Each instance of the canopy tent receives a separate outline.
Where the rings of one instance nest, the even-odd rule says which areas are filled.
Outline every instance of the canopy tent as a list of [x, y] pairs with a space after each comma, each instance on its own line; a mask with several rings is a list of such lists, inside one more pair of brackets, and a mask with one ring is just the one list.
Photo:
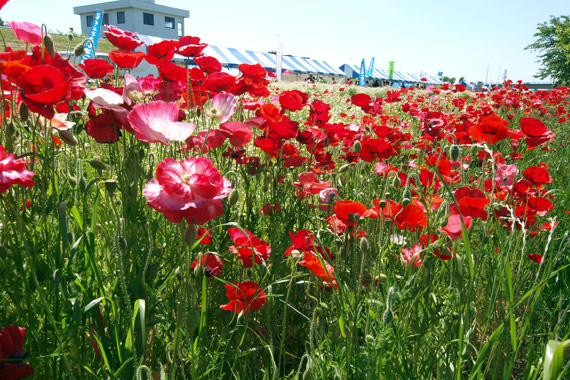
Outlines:
[[[398, 71], [394, 70], [392, 79], [389, 78], [387, 70], [375, 68], [369, 78], [385, 80], [389, 80], [398, 81], [409, 83], [420, 83], [422, 76], [417, 75], [413, 73]], [[360, 71], [360, 67], [356, 65], [344, 64], [340, 68], [346, 76], [354, 78], [358, 78]], [[426, 83], [437, 84], [444, 84], [440, 80], [432, 76], [423, 76], [423, 78], [427, 79]]]
[[[250, 50], [223, 47], [215, 45], [208, 45], [203, 51], [204, 55], [211, 56], [217, 59], [225, 68], [237, 68], [241, 63], [250, 64], [259, 64], [266, 69], [272, 71], [276, 71], [276, 55], [271, 53], [254, 51]], [[327, 75], [345, 75], [342, 71], [335, 68], [325, 61], [316, 60], [305, 57], [300, 57], [288, 55], [282, 55], [282, 69], [290, 71], [294, 73], [315, 73]], [[154, 44], [163, 40], [157, 37], [142, 35], [138, 35], [146, 44]], [[193, 61], [179, 55], [175, 55], [174, 61], [186, 61], [193, 65]]]

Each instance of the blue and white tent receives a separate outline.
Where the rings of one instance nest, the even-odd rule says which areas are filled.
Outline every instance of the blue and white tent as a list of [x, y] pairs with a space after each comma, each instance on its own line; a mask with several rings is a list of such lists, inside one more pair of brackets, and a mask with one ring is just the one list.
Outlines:
[[[373, 74], [369, 77], [374, 79], [389, 80], [404, 82], [409, 83], [420, 83], [422, 77], [419, 75], [413, 73], [398, 71], [394, 70], [393, 77], [392, 79], [389, 78], [387, 70], [375, 68], [372, 73]], [[346, 76], [354, 78], [358, 78], [360, 71], [360, 67], [357, 65], [343, 64], [340, 68]], [[444, 84], [440, 80], [432, 76], [423, 76], [423, 77], [427, 79], [427, 83], [438, 84]]]
[[[223, 47], [209, 44], [203, 51], [204, 55], [211, 56], [217, 59], [225, 68], [236, 68], [241, 64], [259, 64], [267, 70], [272, 71], [276, 71], [276, 55], [274, 54], [249, 50]], [[337, 75], [341, 76], [345, 74], [340, 70], [335, 68], [325, 61], [320, 61], [304, 57], [300, 57], [288, 55], [282, 55], [282, 69], [290, 71], [294, 73], [315, 73], [329, 75]], [[142, 35], [138, 36], [148, 44], [154, 44], [163, 40], [157, 37]], [[175, 55], [174, 60], [179, 61], [188, 61], [188, 58], [179, 55]], [[190, 61], [191, 65], [194, 62]]]

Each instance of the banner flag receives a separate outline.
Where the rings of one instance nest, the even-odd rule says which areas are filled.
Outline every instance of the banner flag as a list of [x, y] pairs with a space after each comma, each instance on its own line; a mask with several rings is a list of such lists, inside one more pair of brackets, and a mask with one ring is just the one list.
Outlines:
[[283, 45], [281, 42], [278, 46], [278, 48], [276, 58], [276, 71], [277, 79], [278, 81], [282, 81], [282, 57]]
[[366, 84], [366, 73], [365, 64], [365, 60], [363, 57], [361, 64], [359, 79], [359, 85], [361, 86], [365, 86]]
[[370, 65], [369, 67], [367, 76], [370, 77], [372, 76], [374, 63], [375, 59], [375, 57], [372, 57], [371, 60]]
[[388, 74], [389, 78], [392, 79], [394, 78], [394, 73], [395, 61], [389, 61], [389, 65]]
[[101, 27], [103, 15], [103, 13], [101, 10], [97, 10], [94, 16], [92, 26], [88, 35], [88, 39], [90, 39], [92, 43], [86, 43], [84, 46], [84, 51], [85, 51], [80, 60], [80, 64], [84, 62], [84, 60], [89, 59], [95, 58], [96, 48], [97, 50], [97, 45], [100, 34]]

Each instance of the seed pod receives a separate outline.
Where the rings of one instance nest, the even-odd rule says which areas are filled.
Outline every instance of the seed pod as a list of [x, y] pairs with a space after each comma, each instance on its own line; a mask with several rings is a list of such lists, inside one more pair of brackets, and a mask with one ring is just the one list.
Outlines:
[[107, 179], [109, 180], [105, 180], [104, 183], [106, 189], [110, 195], [113, 195], [115, 192], [117, 188], [117, 181], [114, 179]]
[[457, 161], [459, 157], [460, 151], [458, 146], [454, 144], [450, 146], [450, 157], [452, 161]]
[[236, 189], [234, 189], [230, 192], [229, 197], [229, 204], [230, 206], [234, 206], [239, 200], [239, 191]]
[[357, 140], [354, 144], [354, 151], [358, 153], [361, 152], [362, 148], [362, 146], [360, 142], [360, 141]]
[[74, 55], [75, 57], [79, 57], [83, 55], [84, 53], [84, 47], [85, 41], [82, 42], [75, 46], [74, 51]]
[[383, 210], [386, 206], [387, 204], [385, 200], [381, 200], [379, 203], [379, 207]]
[[72, 32], [69, 32], [67, 36], [69, 41], [72, 41], [74, 37], [74, 36]]
[[363, 253], [368, 253], [370, 250], [370, 244], [367, 238], [366, 237], [362, 237], [360, 241], [360, 248]]
[[187, 226], [184, 232], [184, 239], [188, 246], [192, 246], [196, 240], [197, 235], [196, 230], [196, 225], [192, 223]]
[[90, 166], [97, 170], [103, 170], [107, 169], [107, 165], [105, 164], [101, 161], [97, 159], [90, 159], [89, 162]]
[[82, 193], [84, 193], [86, 190], [87, 186], [87, 182], [85, 178], [85, 177], [82, 176], [79, 181], [79, 188]]
[[50, 35], [46, 34], [43, 39], [43, 45], [45, 50], [48, 54], [49, 56], [53, 58], [55, 54], [55, 52], [53, 40]]
[[22, 102], [20, 105], [19, 110], [19, 116], [21, 121], [27, 121], [29, 117], [29, 110], [25, 103]]

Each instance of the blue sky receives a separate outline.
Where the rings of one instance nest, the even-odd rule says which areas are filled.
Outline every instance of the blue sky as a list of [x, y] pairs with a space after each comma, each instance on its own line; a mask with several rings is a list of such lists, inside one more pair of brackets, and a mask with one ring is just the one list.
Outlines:
[[[367, 63], [375, 56], [375, 66], [387, 68], [389, 60], [395, 61], [397, 70], [435, 74], [440, 71], [449, 76], [465, 76], [468, 81], [484, 80], [495, 81], [507, 71], [507, 78], [515, 80], [538, 81], [532, 77], [538, 71], [537, 53], [523, 48], [533, 42], [537, 24], [548, 20], [550, 16], [570, 15], [570, 0], [480, 0], [472, 1], [450, 0], [358, 0], [348, 1], [332, 0], [326, 1], [292, 0], [281, 2], [272, 2], [265, 0], [224, 0], [191, 2], [187, 0], [156, 0], [156, 3], [190, 10], [190, 16], [185, 25], [186, 34], [201, 37], [202, 41], [216, 45], [262, 51], [275, 50], [279, 42], [283, 43], [284, 53], [326, 60], [338, 66], [344, 63], [359, 64], [363, 57]], [[94, 0], [10, 0], [0, 12], [2, 20], [30, 21], [38, 24], [45, 23], [49, 29], [66, 32], [70, 26], [80, 31], [79, 16], [73, 14], [73, 7], [98, 2]]]

